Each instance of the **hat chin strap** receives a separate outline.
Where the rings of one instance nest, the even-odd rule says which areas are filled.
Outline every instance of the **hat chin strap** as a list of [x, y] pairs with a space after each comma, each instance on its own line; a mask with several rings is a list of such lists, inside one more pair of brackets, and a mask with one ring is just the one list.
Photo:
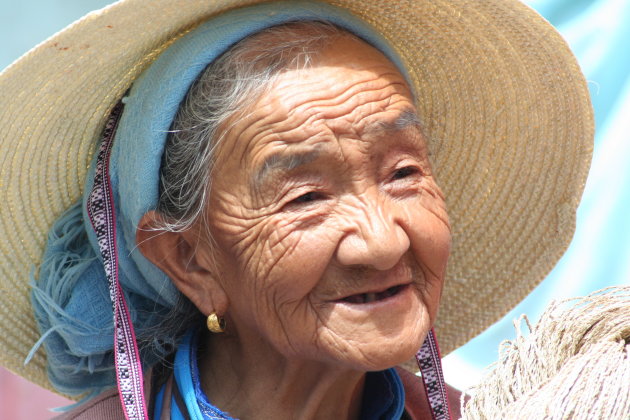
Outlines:
[[435, 333], [432, 327], [415, 357], [419, 368], [422, 374], [422, 379], [425, 390], [430, 406], [433, 420], [450, 420], [452, 417], [448, 402], [447, 391], [441, 364], [441, 357]]
[[118, 277], [118, 255], [116, 243], [116, 221], [113, 196], [109, 173], [109, 165], [114, 136], [123, 107], [121, 102], [113, 110], [106, 125], [96, 164], [94, 183], [87, 202], [87, 210], [90, 221], [97, 238], [105, 272], [108, 281], [110, 297], [112, 301], [114, 318], [114, 341], [115, 369], [119, 396], [126, 420], [148, 420], [148, 411], [144, 397], [142, 367], [136, 339], [130, 315]]

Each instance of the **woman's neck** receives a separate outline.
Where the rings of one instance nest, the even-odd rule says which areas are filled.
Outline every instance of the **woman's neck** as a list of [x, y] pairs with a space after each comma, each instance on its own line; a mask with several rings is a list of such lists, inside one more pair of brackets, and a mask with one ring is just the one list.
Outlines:
[[264, 418], [285, 419], [357, 419], [360, 414], [365, 373], [327, 365], [319, 362], [289, 360], [260, 339], [258, 343], [246, 343], [229, 335], [214, 335], [210, 337], [204, 337], [198, 355], [199, 368], [202, 388], [213, 405], [235, 417], [243, 420]]

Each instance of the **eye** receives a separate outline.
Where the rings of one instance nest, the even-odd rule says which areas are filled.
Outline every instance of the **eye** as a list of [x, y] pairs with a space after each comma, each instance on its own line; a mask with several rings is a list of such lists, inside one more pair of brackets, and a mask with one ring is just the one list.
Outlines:
[[407, 166], [399, 169], [395, 171], [392, 177], [392, 180], [397, 180], [406, 178], [412, 175], [417, 174], [421, 171], [416, 167], [411, 166]]
[[290, 201], [289, 204], [303, 204], [310, 203], [314, 201], [319, 200], [324, 198], [323, 194], [315, 191], [311, 191], [304, 194]]

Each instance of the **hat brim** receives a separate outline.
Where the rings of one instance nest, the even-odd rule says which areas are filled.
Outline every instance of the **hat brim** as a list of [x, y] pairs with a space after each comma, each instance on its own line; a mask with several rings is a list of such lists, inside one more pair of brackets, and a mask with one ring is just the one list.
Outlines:
[[[430, 145], [435, 172], [446, 197], [453, 231], [452, 252], [436, 330], [445, 355], [491, 325], [524, 298], [549, 272], [566, 249], [575, 229], [575, 213], [585, 182], [592, 154], [594, 123], [586, 83], [573, 56], [563, 39], [543, 18], [517, 0], [413, 0], [395, 3], [387, 0], [329, 0], [330, 4], [345, 8], [380, 31], [402, 58], [417, 95], [417, 109]], [[87, 168], [109, 112], [141, 71], [175, 39], [208, 18], [234, 8], [259, 3], [255, 0], [231, 1], [125, 0], [90, 14], [33, 49], [0, 74], [0, 203], [0, 263], [2, 302], [0, 306], [0, 364], [50, 390], [43, 351], [39, 351], [28, 365], [23, 364], [26, 354], [40, 336], [31, 310], [29, 276], [40, 261], [49, 228], [56, 219], [82, 195]]]

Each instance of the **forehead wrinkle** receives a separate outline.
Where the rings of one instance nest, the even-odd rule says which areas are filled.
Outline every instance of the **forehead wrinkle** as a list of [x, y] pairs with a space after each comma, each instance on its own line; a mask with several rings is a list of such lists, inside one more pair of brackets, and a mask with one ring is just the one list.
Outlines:
[[[322, 136], [326, 137], [331, 136], [335, 138], [349, 134], [357, 136], [364, 131], [366, 125], [379, 114], [385, 112], [395, 111], [399, 103], [407, 104], [410, 102], [404, 96], [394, 95], [398, 97], [394, 101], [385, 88], [377, 88], [365, 94], [367, 95], [374, 91], [384, 90], [386, 93], [376, 98], [368, 100], [361, 98], [365, 92], [355, 95], [344, 101], [319, 101], [315, 103], [306, 103], [296, 108], [292, 109], [283, 122], [289, 122], [288, 126], [279, 131], [276, 126], [270, 128], [267, 133], [271, 132], [276, 140], [286, 143], [296, 143], [304, 140]], [[401, 117], [394, 123], [382, 123], [388, 127], [396, 125], [394, 129], [403, 129], [410, 125], [419, 124], [418, 120], [413, 111], [408, 111], [410, 115]], [[407, 112], [408, 105], [399, 106]], [[350, 127], [346, 126], [350, 121]]]
[[[287, 172], [306, 164], [310, 163], [320, 157], [323, 144], [316, 143], [316, 149], [307, 151], [301, 151], [289, 153], [282, 151], [274, 153], [267, 157], [255, 172], [251, 180], [251, 187], [255, 189], [265, 182], [271, 173], [279, 171]], [[326, 133], [322, 133], [327, 139], [330, 134], [339, 141], [339, 136], [332, 127], [326, 126], [336, 118], [326, 119], [326, 112], [302, 112], [293, 114], [286, 119], [299, 118], [297, 124], [293, 124], [287, 129], [279, 131], [274, 130], [274, 123], [268, 124], [268, 128], [262, 133], [258, 133], [256, 137], [270, 135], [274, 136], [274, 141], [285, 144], [303, 141], [305, 136], [304, 124], [311, 128], [317, 120], [322, 120], [323, 126], [319, 128], [326, 128]], [[410, 127], [420, 128], [420, 121], [414, 110], [410, 108], [403, 108], [400, 115], [392, 122], [380, 120], [368, 122], [365, 131], [387, 131], [391, 130], [400, 131]], [[352, 127], [352, 131], [360, 137], [358, 133], [361, 129], [361, 122], [357, 121]], [[359, 108], [380, 103], [383, 99], [363, 103]], [[399, 101], [393, 102], [388, 101], [387, 108]], [[312, 136], [306, 135], [305, 137], [312, 139], [319, 136]], [[294, 138], [296, 135], [303, 138]], [[378, 110], [376, 114], [383, 112]]]
[[[272, 135], [276, 140], [293, 142], [293, 132], [299, 132], [307, 137], [311, 136], [309, 131], [316, 131], [313, 123], [319, 120], [326, 122], [346, 114], [349, 107], [357, 110], [362, 107], [376, 104], [386, 99], [391, 100], [391, 95], [403, 95], [399, 88], [408, 89], [407, 85], [402, 81], [394, 79], [388, 79], [385, 83], [366, 89], [365, 85], [385, 77], [400, 76], [396, 73], [388, 70], [378, 73], [371, 72], [370, 77], [358, 80], [333, 94], [312, 98], [313, 91], [321, 91], [315, 82], [307, 82], [302, 87], [307, 96], [308, 100], [300, 100], [300, 95], [284, 95], [280, 93], [288, 87], [283, 88], [276, 84], [276, 99], [270, 103], [265, 100], [265, 94], [256, 101], [249, 113], [242, 115], [237, 119], [243, 122], [256, 113], [256, 109], [266, 108], [271, 111], [251, 125], [238, 129], [237, 138], [252, 129], [258, 131], [246, 146], [245, 152], [241, 158], [241, 165], [246, 155], [251, 152], [250, 148], [256, 143], [256, 138]], [[371, 101], [363, 102], [360, 98], [381, 91], [380, 95]], [[278, 126], [286, 122], [290, 122], [289, 126], [280, 130]], [[238, 126], [238, 121], [234, 121], [231, 125], [230, 130]], [[354, 131], [360, 131], [361, 127], [357, 126]], [[295, 140], [301, 141], [299, 134]], [[284, 102], [283, 97], [291, 102]], [[295, 88], [294, 85], [287, 88]]]
[[[319, 116], [326, 119], [336, 118], [347, 114], [348, 109], [356, 110], [361, 107], [380, 102], [384, 100], [391, 100], [392, 96], [404, 95], [399, 90], [400, 86], [405, 87], [403, 83], [389, 81], [388, 83], [375, 86], [365, 87], [377, 79], [370, 79], [357, 82], [336, 93], [294, 104], [288, 108], [287, 119], [290, 119], [301, 113], [307, 114], [310, 118]], [[379, 95], [368, 101], [363, 98], [373, 96], [375, 92]]]
[[[390, 69], [377, 72], [373, 70], [365, 74], [353, 83], [343, 86], [331, 95], [319, 95], [313, 98], [313, 91], [326, 91], [312, 88], [317, 84], [311, 81], [306, 83], [308, 94], [304, 97], [282, 93], [285, 88], [296, 89], [295, 85], [283, 86], [275, 83], [276, 90], [272, 89], [256, 100], [249, 110], [232, 121], [227, 131], [232, 131], [232, 138], [238, 143], [237, 139], [253, 130], [255, 134], [249, 140], [239, 158], [241, 166], [246, 165], [253, 152], [262, 145], [272, 143], [296, 143], [314, 137], [320, 137], [322, 127], [326, 129], [328, 135], [339, 136], [335, 131], [336, 119], [345, 115], [350, 116], [365, 107], [374, 107], [373, 113], [384, 111], [399, 100], [393, 101], [392, 95], [399, 96], [404, 101], [407, 85], [400, 79], [400, 75]], [[255, 184], [259, 184], [273, 168], [284, 169], [294, 166], [289, 160], [279, 164], [269, 161], [270, 165], [264, 164], [252, 180]], [[352, 132], [359, 135], [367, 121], [356, 120], [352, 124]], [[410, 124], [407, 120], [413, 120], [413, 118], [402, 118], [392, 125], [404, 127]], [[276, 99], [269, 101], [264, 99], [269, 94]], [[254, 120], [249, 125], [246, 121], [254, 116]], [[376, 93], [377, 98], [365, 99]], [[380, 81], [375, 85], [369, 85], [375, 81]], [[383, 81], [384, 76], [387, 80]]]
[[[376, 69], [366, 69], [356, 70], [351, 77], [347, 79], [348, 85], [344, 86], [319, 77], [320, 71], [323, 73], [329, 70], [337, 68], [337, 66], [328, 66], [325, 65], [308, 69], [310, 74], [306, 74], [304, 78], [298, 78], [298, 82], [281, 80], [277, 82], [274, 87], [278, 96], [282, 96], [282, 92], [291, 91], [291, 94], [286, 96], [288, 98], [296, 98], [293, 104], [288, 105], [288, 109], [293, 109], [303, 101], [300, 98], [306, 95], [308, 99], [304, 102], [318, 101], [320, 99], [325, 101], [331, 98], [339, 98], [340, 101], [345, 101], [349, 97], [356, 95], [357, 91], [364, 91], [385, 89], [391, 86], [402, 86], [405, 90], [409, 90], [409, 88], [400, 74], [387, 68], [379, 71]], [[378, 84], [372, 88], [365, 89], [365, 86], [374, 83]], [[311, 97], [315, 93], [319, 93], [322, 96]], [[326, 93], [326, 89], [333, 89], [332, 92]], [[298, 93], [293, 91], [298, 88]], [[287, 71], [287, 75], [292, 73]]]

